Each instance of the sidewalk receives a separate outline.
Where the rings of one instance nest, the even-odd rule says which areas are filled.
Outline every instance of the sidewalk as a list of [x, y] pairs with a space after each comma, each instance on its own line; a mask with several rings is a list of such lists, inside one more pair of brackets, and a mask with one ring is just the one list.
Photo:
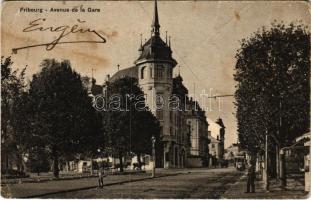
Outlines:
[[269, 192], [266, 192], [263, 181], [259, 180], [258, 179], [255, 183], [255, 193], [245, 193], [246, 189], [247, 177], [245, 173], [241, 178], [226, 191], [222, 196], [222, 198], [229, 199], [307, 199], [309, 195], [308, 193], [304, 191], [304, 186], [301, 180], [299, 180], [289, 177], [287, 180], [287, 185], [285, 189], [286, 190], [282, 190], [280, 186], [280, 182], [276, 182], [276, 180], [271, 180], [270, 183], [270, 188]]
[[[91, 189], [97, 187], [97, 177], [89, 177], [85, 178], [66, 180], [56, 180], [41, 182], [37, 182], [17, 184], [8, 184], [2, 185], [1, 190], [1, 196], [7, 198], [34, 198], [46, 195], [55, 194], [66, 192], [70, 192], [74, 191]], [[131, 182], [141, 181], [143, 180], [150, 179], [150, 173], [140, 173], [142, 174], [113, 175], [109, 175], [104, 178], [104, 186], [120, 184]], [[181, 173], [158, 173], [156, 178], [167, 176], [175, 176]]]

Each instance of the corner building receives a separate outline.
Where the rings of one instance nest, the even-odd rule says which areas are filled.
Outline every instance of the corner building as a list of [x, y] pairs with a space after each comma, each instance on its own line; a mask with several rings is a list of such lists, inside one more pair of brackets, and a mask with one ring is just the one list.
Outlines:
[[[164, 42], [160, 36], [160, 27], [158, 13], [157, 0], [154, 3], [154, 14], [151, 29], [151, 38], [144, 43], [140, 45], [138, 59], [134, 62], [134, 66], [121, 70], [120, 70], [111, 77], [108, 78], [108, 82], [112, 82], [120, 78], [127, 76], [135, 78], [138, 80], [138, 84], [144, 93], [147, 106], [148, 106], [160, 122], [161, 128], [161, 149], [157, 153], [157, 157], [156, 166], [166, 168], [182, 168], [187, 166], [187, 156], [190, 155], [190, 148], [191, 144], [190, 137], [190, 129], [187, 123], [187, 112], [182, 109], [187, 108], [188, 95], [188, 91], [182, 83], [182, 79], [180, 75], [174, 78], [173, 77], [173, 69], [177, 64], [176, 60], [172, 57], [172, 52], [170, 44], [167, 40]], [[171, 110], [169, 107], [170, 99], [172, 95], [176, 95], [180, 97], [179, 102], [180, 109], [176, 110]]]

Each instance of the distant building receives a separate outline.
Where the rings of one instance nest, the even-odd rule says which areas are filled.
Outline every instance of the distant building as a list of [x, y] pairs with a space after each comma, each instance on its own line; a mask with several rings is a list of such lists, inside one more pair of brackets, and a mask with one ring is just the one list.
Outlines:
[[219, 155], [220, 149], [220, 141], [215, 138], [211, 136], [209, 138], [210, 142], [209, 147], [209, 152], [211, 156], [213, 156], [218, 159], [220, 158], [220, 153]]
[[233, 160], [235, 156], [237, 156], [239, 154], [240, 150], [239, 144], [235, 143], [231, 145], [226, 149], [226, 153], [224, 154], [224, 158], [228, 160]]
[[210, 150], [210, 153], [212, 156], [215, 155], [217, 159], [223, 159], [224, 155], [224, 149], [225, 131], [225, 127], [223, 122], [221, 118], [218, 118], [215, 123], [212, 119], [207, 118], [207, 121], [209, 125], [209, 129], [210, 133], [209, 136], [211, 141], [209, 146]]
[[225, 127], [223, 122], [221, 118], [218, 118], [216, 122], [220, 127], [219, 134], [219, 138], [218, 138], [220, 142], [220, 144], [219, 142], [220, 148], [219, 157], [222, 158], [223, 158], [224, 154], [224, 150], [225, 134]]
[[[187, 119], [187, 124], [189, 125], [190, 131], [190, 138], [191, 142], [189, 155], [188, 158], [188, 166], [191, 167], [197, 167], [208, 166], [209, 154], [209, 145], [208, 147], [209, 142], [208, 133], [208, 124], [206, 120], [205, 113], [198, 105], [198, 103], [191, 100], [190, 98], [190, 104], [193, 108], [191, 109], [190, 110]], [[193, 107], [197, 106], [197, 110]]]

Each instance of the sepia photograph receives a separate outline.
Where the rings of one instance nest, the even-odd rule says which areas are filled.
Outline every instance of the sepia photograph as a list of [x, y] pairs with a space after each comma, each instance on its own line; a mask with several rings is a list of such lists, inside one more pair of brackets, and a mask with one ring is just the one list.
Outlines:
[[120, 1], [97, 0], [89, 1], [47, 1], [8, 0], [1, 2], [1, 197], [5, 199], [17, 198], [62, 199], [310, 199], [310, 60], [311, 1], [177, 1], [172, 0]]

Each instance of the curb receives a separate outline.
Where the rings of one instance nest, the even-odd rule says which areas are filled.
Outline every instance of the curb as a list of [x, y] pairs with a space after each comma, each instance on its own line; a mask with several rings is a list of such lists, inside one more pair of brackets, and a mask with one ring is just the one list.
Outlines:
[[[54, 178], [54, 177], [38, 179], [39, 178], [29, 178], [29, 180], [25, 180], [19, 179], [11, 180], [11, 182], [6, 180], [4, 182], [2, 178], [1, 185], [10, 185], [24, 183], [41, 183], [51, 181], [56, 181], [71, 180], [89, 178], [95, 178], [99, 176], [95, 175], [82, 175], [80, 176], [73, 176]], [[141, 172], [129, 173], [128, 172], [122, 173], [114, 173], [108, 175], [133, 175], [147, 173], [144, 171], [139, 171]]]
[[[33, 195], [21, 197], [14, 197], [17, 198], [34, 198], [41, 197], [49, 195], [59, 194], [63, 193], [72, 192], [83, 190], [93, 189], [99, 187], [97, 186], [90, 186], [88, 187], [76, 188], [72, 189], [59, 191], [51, 192], [46, 193], [42, 194]], [[170, 174], [157, 176], [153, 178], [149, 177], [133, 180], [128, 180], [119, 182], [104, 184], [104, 188], [106, 186], [118, 185], [127, 183], [136, 182], [147, 180], [150, 180], [165, 177], [172, 176], [176, 176], [181, 174], [183, 173], [173, 173], [175, 174]]]

